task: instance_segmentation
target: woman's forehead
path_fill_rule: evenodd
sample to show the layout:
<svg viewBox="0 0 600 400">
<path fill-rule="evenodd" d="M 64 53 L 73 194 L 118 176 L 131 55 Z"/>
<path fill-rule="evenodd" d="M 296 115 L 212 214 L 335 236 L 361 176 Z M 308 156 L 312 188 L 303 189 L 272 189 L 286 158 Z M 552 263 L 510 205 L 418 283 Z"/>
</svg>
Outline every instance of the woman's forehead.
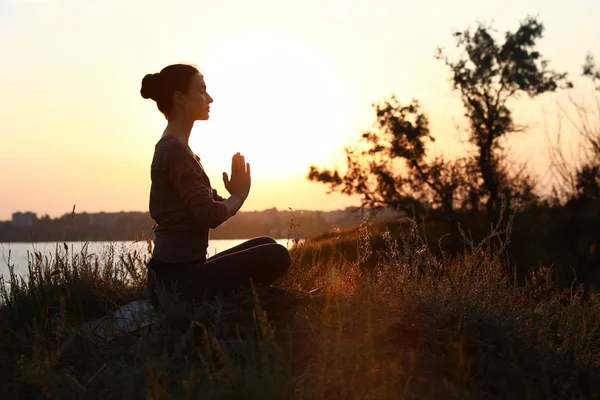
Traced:
<svg viewBox="0 0 600 400">
<path fill-rule="evenodd" d="M 193 84 L 196 86 L 201 87 L 206 86 L 203 76 L 204 75 L 198 74 L 195 75 L 193 79 Z"/>
</svg>

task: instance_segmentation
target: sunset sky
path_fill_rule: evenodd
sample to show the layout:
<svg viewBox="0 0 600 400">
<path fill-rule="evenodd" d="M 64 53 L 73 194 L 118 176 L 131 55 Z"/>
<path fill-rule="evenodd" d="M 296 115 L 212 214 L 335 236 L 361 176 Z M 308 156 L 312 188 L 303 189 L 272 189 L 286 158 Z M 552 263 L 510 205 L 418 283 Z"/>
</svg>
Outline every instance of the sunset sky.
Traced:
<svg viewBox="0 0 600 400">
<path fill-rule="evenodd" d="M 463 123 L 461 101 L 451 89 L 448 69 L 433 56 L 438 45 L 453 51 L 452 30 L 475 26 L 477 21 L 492 22 L 499 33 L 515 29 L 527 15 L 538 16 L 547 29 L 538 49 L 554 69 L 568 72 L 577 86 L 585 56 L 590 51 L 600 60 L 600 0 L 411 1 L 389 0 L 224 0 L 217 1 L 87 0 L 0 0 L 0 220 L 8 220 L 14 211 L 30 211 L 55 217 L 70 212 L 74 204 L 77 212 L 147 211 L 150 185 L 150 164 L 155 144 L 167 124 L 154 102 L 140 97 L 141 78 L 179 61 L 199 65 L 213 99 L 210 120 L 196 122 L 190 141 L 219 193 L 226 194 L 221 178 L 222 171 L 229 172 L 231 155 L 239 150 L 252 165 L 253 187 L 242 211 L 280 208 L 333 210 L 359 204 L 357 199 L 327 194 L 325 186 L 305 180 L 310 164 L 329 167 L 344 166 L 343 146 L 351 144 L 374 122 L 373 102 L 379 102 L 395 93 L 402 102 L 418 97 L 431 119 L 431 128 L 438 141 L 432 152 L 456 155 L 465 150 L 457 138 L 456 123 Z M 511 138 L 511 148 L 543 178 L 547 170 L 545 129 L 556 130 L 556 102 L 565 102 L 566 94 L 555 94 L 533 101 L 514 102 L 516 122 L 529 124 L 529 132 Z M 582 83 L 572 94 L 585 96 Z"/>
</svg>

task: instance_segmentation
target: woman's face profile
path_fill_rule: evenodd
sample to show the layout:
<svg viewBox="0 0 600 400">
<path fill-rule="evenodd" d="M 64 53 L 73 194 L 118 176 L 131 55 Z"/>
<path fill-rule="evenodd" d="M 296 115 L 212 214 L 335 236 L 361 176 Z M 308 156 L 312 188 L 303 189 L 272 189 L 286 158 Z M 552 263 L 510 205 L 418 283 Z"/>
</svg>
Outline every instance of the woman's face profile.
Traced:
<svg viewBox="0 0 600 400">
<path fill-rule="evenodd" d="M 206 85 L 202 75 L 198 74 L 194 75 L 191 80 L 187 95 L 183 95 L 183 104 L 182 104 L 185 115 L 192 117 L 195 120 L 205 120 L 209 119 L 210 103 L 214 102 L 206 90 Z"/>
</svg>

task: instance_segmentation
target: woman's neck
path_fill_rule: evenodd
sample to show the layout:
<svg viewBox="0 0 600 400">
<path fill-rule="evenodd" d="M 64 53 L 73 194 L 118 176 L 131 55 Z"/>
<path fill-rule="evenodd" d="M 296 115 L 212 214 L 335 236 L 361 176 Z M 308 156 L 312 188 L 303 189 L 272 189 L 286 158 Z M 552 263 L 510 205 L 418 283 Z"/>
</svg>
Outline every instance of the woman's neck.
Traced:
<svg viewBox="0 0 600 400">
<path fill-rule="evenodd" d="M 173 136 L 177 138 L 187 144 L 189 143 L 189 138 L 194 121 L 185 121 L 177 119 L 173 120 L 169 120 L 167 126 L 164 131 L 162 136 Z"/>
</svg>

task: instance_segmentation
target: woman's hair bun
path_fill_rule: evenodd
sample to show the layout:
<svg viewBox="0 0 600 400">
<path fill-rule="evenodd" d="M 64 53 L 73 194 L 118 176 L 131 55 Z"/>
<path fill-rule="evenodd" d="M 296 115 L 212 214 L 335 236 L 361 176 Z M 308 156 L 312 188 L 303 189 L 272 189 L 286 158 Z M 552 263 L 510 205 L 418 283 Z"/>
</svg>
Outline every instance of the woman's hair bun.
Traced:
<svg viewBox="0 0 600 400">
<path fill-rule="evenodd" d="M 155 73 L 153 74 L 148 74 L 143 78 L 140 93 L 141 91 L 141 96 L 145 99 L 149 98 L 157 101 L 160 91 L 161 84 L 160 77 L 159 73 Z"/>
<path fill-rule="evenodd" d="M 156 103 L 159 110 L 167 119 L 172 111 L 173 107 L 173 94 L 176 90 L 182 93 L 188 93 L 192 79 L 200 72 L 196 66 L 184 64 L 172 64 L 162 69 L 159 73 L 149 74 L 145 75 L 142 80 L 140 94 L 145 99 L 153 99 Z"/>
</svg>

